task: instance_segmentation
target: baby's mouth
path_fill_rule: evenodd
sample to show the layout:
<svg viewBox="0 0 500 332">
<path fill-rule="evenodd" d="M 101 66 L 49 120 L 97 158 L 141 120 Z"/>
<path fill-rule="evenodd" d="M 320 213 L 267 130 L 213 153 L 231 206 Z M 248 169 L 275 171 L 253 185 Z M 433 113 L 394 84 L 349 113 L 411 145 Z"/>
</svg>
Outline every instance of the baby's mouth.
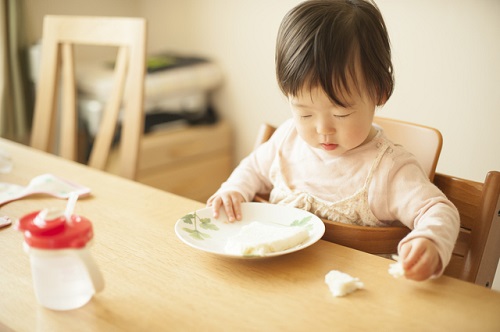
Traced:
<svg viewBox="0 0 500 332">
<path fill-rule="evenodd" d="M 335 150 L 338 146 L 338 144 L 326 143 L 321 143 L 322 148 L 327 151 L 331 151 Z"/>
</svg>

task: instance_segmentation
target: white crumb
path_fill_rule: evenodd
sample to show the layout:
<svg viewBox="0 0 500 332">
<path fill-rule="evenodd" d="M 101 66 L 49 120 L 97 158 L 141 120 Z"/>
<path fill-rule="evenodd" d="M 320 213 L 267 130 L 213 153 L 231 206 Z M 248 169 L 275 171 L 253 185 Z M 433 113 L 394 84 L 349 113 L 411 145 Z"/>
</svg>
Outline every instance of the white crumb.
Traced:
<svg viewBox="0 0 500 332">
<path fill-rule="evenodd" d="M 333 296 L 337 297 L 344 296 L 350 293 L 355 291 L 355 290 L 364 288 L 364 284 L 357 278 L 355 278 L 345 273 L 336 270 L 332 270 L 326 274 L 325 279 L 326 284 L 328 285 L 331 292 Z"/>
<path fill-rule="evenodd" d="M 399 256 L 395 255 L 392 256 L 392 257 L 396 262 L 389 265 L 388 273 L 392 275 L 393 277 L 398 278 L 405 276 L 405 271 L 402 264 L 399 260 Z"/>
</svg>

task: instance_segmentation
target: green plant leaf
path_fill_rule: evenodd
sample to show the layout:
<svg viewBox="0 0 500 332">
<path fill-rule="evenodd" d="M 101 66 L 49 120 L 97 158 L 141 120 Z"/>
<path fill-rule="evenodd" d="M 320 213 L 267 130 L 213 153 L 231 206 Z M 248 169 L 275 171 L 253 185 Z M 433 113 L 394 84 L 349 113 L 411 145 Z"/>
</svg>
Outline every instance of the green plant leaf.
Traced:
<svg viewBox="0 0 500 332">
<path fill-rule="evenodd" d="M 198 231 L 195 231 L 190 234 L 190 235 L 194 238 L 198 240 L 204 240 L 203 236 L 201 235 L 203 234 Z"/>
<path fill-rule="evenodd" d="M 211 219 L 209 218 L 201 218 L 199 219 L 201 223 L 211 223 Z"/>
<path fill-rule="evenodd" d="M 300 220 L 296 220 L 292 222 L 290 226 L 304 226 L 309 222 L 312 217 L 313 216 L 308 216 Z"/>
<path fill-rule="evenodd" d="M 209 223 L 202 223 L 200 226 L 201 228 L 209 230 L 219 230 L 219 229 L 215 224 Z"/>
<path fill-rule="evenodd" d="M 220 230 L 216 225 L 212 223 L 210 218 L 199 218 L 195 211 L 194 213 L 188 214 L 182 217 L 183 222 L 194 226 L 194 229 L 184 228 L 182 229 L 185 231 L 192 237 L 198 240 L 203 240 L 211 237 L 209 234 L 200 232 L 197 228 L 197 221 L 199 221 L 199 226 L 204 229 L 211 230 Z"/>
<path fill-rule="evenodd" d="M 183 222 L 189 224 L 193 224 L 194 218 L 195 220 L 195 215 L 193 214 L 189 214 L 182 217 Z"/>
<path fill-rule="evenodd" d="M 182 229 L 187 232 L 192 237 L 198 240 L 203 240 L 207 238 L 211 238 L 211 236 L 209 234 L 200 232 L 201 231 L 185 228 Z"/>
<path fill-rule="evenodd" d="M 197 231 L 194 232 L 190 234 L 190 235 L 196 239 L 201 240 L 203 240 L 207 238 L 208 238 L 212 237 L 208 234 Z"/>
</svg>

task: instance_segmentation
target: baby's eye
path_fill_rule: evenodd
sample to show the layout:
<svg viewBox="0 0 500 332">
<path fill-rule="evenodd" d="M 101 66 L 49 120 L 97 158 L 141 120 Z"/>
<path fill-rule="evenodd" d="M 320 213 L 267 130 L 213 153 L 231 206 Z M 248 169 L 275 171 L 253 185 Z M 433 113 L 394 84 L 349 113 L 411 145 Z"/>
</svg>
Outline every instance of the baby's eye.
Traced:
<svg viewBox="0 0 500 332">
<path fill-rule="evenodd" d="M 352 114 L 346 114 L 344 115 L 334 115 L 334 117 L 339 118 L 345 118 L 351 115 Z"/>
<path fill-rule="evenodd" d="M 301 115 L 300 118 L 303 119 L 309 118 L 312 116 L 310 115 Z"/>
</svg>

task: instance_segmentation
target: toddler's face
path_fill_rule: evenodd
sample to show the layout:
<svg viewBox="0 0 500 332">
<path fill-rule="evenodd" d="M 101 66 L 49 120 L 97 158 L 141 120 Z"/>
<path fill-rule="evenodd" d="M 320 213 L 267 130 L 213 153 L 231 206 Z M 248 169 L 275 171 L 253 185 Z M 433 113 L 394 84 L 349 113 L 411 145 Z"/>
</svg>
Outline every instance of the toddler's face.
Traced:
<svg viewBox="0 0 500 332">
<path fill-rule="evenodd" d="M 326 151 L 333 156 L 339 156 L 350 150 L 355 148 L 372 139 L 376 135 L 376 131 L 372 126 L 376 104 L 365 94 L 360 95 L 354 94 L 346 101 L 349 107 L 345 108 L 332 103 L 325 92 L 319 86 L 311 89 L 304 89 L 296 96 L 289 96 L 290 103 L 296 127 L 299 134 L 310 146 Z"/>
</svg>

